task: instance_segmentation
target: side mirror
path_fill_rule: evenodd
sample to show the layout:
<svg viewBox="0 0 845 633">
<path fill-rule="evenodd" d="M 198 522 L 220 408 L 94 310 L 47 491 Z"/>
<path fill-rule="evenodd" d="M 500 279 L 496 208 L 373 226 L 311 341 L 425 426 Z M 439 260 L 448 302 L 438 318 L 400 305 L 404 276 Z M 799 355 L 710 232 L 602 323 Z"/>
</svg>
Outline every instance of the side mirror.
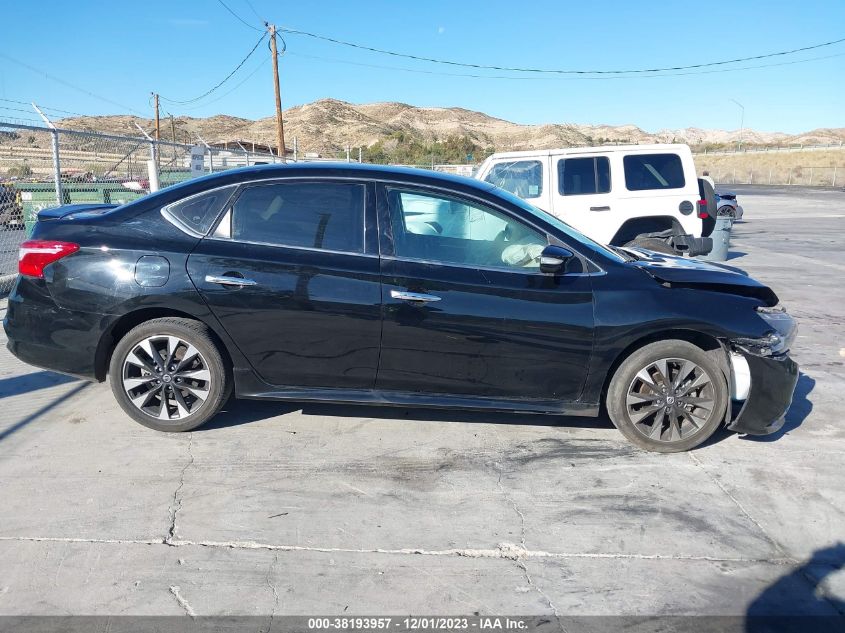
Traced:
<svg viewBox="0 0 845 633">
<path fill-rule="evenodd" d="M 545 247 L 541 253 L 540 262 L 540 273 L 553 275 L 564 271 L 567 261 L 574 257 L 574 253 L 566 248 L 561 246 L 552 244 Z"/>
</svg>

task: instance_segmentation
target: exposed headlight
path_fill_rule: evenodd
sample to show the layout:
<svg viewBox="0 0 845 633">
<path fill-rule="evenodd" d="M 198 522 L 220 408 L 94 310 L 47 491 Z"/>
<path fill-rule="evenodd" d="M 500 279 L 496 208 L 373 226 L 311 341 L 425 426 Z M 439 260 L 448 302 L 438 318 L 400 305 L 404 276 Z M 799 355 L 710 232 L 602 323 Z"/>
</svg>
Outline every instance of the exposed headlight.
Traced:
<svg viewBox="0 0 845 633">
<path fill-rule="evenodd" d="M 788 351 L 795 337 L 796 331 L 796 325 L 794 320 L 782 306 L 769 307 L 761 306 L 756 309 L 757 314 L 774 330 L 760 338 L 740 338 L 733 341 L 735 345 L 745 352 L 759 356 L 775 356 Z"/>
</svg>

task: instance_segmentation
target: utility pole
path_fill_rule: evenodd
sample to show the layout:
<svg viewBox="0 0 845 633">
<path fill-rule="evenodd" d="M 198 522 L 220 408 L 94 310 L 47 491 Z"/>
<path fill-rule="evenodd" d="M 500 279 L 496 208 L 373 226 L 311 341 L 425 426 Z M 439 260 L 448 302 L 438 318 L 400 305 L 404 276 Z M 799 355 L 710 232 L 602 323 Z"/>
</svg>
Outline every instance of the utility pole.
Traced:
<svg viewBox="0 0 845 633">
<path fill-rule="evenodd" d="M 285 145 L 279 79 L 276 34 L 276 27 L 272 24 L 267 24 L 270 35 L 270 44 L 273 68 L 275 98 L 277 135 L 278 149 L 277 153 L 284 164 L 285 160 Z"/>
<path fill-rule="evenodd" d="M 171 133 L 173 142 L 176 143 L 177 141 L 176 135 L 175 128 L 174 118 L 172 114 L 169 115 L 171 127 Z"/>
<path fill-rule="evenodd" d="M 156 141 L 160 140 L 160 127 L 159 104 L 159 96 L 157 93 L 153 93 L 154 100 L 155 116 L 155 139 Z"/>
<path fill-rule="evenodd" d="M 741 111 L 741 118 L 740 133 L 739 138 L 738 147 L 737 151 L 741 151 L 742 147 L 743 140 L 744 126 L 744 111 L 745 109 L 743 105 L 734 99 L 729 99 L 738 106 L 740 107 Z"/>
</svg>

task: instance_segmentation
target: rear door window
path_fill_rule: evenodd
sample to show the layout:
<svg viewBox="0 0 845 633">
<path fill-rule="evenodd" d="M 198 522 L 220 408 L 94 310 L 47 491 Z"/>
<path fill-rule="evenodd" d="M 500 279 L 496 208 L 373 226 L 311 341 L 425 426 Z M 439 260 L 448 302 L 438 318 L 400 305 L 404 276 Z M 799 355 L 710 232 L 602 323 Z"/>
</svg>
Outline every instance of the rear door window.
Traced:
<svg viewBox="0 0 845 633">
<path fill-rule="evenodd" d="M 603 193 L 607 193 L 611 191 L 610 168 L 608 157 L 599 157 L 569 158 L 558 160 L 558 173 L 559 193 L 564 196 L 571 195 L 585 195 Z"/>
<path fill-rule="evenodd" d="M 636 154 L 625 156 L 623 159 L 626 188 L 630 191 L 676 189 L 685 187 L 685 180 L 681 158 L 676 154 Z"/>
<path fill-rule="evenodd" d="M 543 189 L 543 177 L 542 162 L 534 160 L 513 161 L 499 162 L 494 164 L 484 180 L 524 199 L 536 198 L 542 195 Z"/>
<path fill-rule="evenodd" d="M 230 233 L 233 240 L 283 246 L 301 247 L 361 254 L 364 250 L 364 223 L 365 185 L 327 182 L 312 183 L 279 183 L 249 186 L 239 195 L 232 208 Z"/>
</svg>

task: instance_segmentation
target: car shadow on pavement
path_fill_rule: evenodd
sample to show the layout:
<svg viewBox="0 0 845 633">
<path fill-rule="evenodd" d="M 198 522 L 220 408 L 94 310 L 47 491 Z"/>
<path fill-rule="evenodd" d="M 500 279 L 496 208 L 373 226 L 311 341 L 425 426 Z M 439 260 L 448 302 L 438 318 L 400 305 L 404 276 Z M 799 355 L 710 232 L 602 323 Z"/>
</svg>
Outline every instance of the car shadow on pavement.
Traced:
<svg viewBox="0 0 845 633">
<path fill-rule="evenodd" d="M 50 401 L 32 413 L 8 427 L 0 431 L 0 441 L 4 440 L 10 436 L 38 419 L 43 415 L 63 403 L 69 400 L 82 391 L 89 387 L 91 383 L 84 381 L 80 381 L 74 388 Z"/>
<path fill-rule="evenodd" d="M 753 633 L 767 631 L 842 631 L 845 626 L 842 617 L 845 613 L 845 600 L 826 590 L 825 579 L 845 567 L 845 543 L 840 543 L 816 550 L 809 559 L 765 588 L 749 605 L 746 611 L 746 631 Z M 814 616 L 812 621 L 808 621 L 807 616 Z"/>
<path fill-rule="evenodd" d="M 237 400 L 232 398 L 218 415 L 194 431 L 200 433 L 259 421 L 299 411 L 306 416 L 348 418 L 351 424 L 363 419 L 404 420 L 415 422 L 476 423 L 591 429 L 613 429 L 614 425 L 604 411 L 597 417 L 558 415 L 418 407 L 387 406 L 347 403 L 303 402 L 293 402 L 262 400 Z M 708 447 L 734 436 L 733 432 L 721 428 L 694 450 Z"/>
<path fill-rule="evenodd" d="M 792 403 L 785 416 L 784 425 L 776 432 L 769 435 L 759 436 L 745 435 L 743 439 L 759 442 L 769 442 L 776 441 L 788 433 L 799 427 L 807 418 L 813 410 L 813 403 L 808 397 L 815 387 L 816 380 L 801 371 L 794 393 Z"/>
<path fill-rule="evenodd" d="M 0 399 L 12 396 L 15 396 L 79 380 L 70 376 L 47 371 L 36 371 L 36 372 L 20 375 L 16 375 L 0 379 Z"/>
</svg>

